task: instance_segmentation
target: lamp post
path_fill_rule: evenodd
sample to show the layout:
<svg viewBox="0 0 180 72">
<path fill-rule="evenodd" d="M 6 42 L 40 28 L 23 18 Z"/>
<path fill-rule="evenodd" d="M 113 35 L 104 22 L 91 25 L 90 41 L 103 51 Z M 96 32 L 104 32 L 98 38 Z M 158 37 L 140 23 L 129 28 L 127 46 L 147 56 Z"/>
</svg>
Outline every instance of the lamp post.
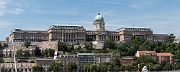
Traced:
<svg viewBox="0 0 180 72">
<path fill-rule="evenodd" d="M 12 43 L 14 54 L 14 62 L 15 72 L 17 72 L 17 71 L 16 58 L 15 56 L 16 54 L 15 48 L 14 45 L 15 47 L 14 43 L 14 39 L 12 39 Z"/>
</svg>

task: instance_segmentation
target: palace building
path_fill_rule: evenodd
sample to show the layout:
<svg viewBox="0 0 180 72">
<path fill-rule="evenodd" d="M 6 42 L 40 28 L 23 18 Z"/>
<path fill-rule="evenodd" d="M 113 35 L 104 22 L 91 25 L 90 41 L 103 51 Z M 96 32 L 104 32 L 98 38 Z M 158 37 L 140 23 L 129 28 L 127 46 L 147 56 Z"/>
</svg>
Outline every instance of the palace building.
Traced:
<svg viewBox="0 0 180 72">
<path fill-rule="evenodd" d="M 14 29 L 9 36 L 9 38 L 7 39 L 9 42 L 13 40 L 15 42 L 22 42 L 27 41 L 34 42 L 51 41 L 60 41 L 64 42 L 68 44 L 83 44 L 87 41 L 97 41 L 95 42 L 94 43 L 98 44 L 104 41 L 108 38 L 110 38 L 117 42 L 128 42 L 132 37 L 141 36 L 147 39 L 147 40 L 154 41 L 166 42 L 168 36 L 172 36 L 175 37 L 171 34 L 153 34 L 153 32 L 150 28 L 142 27 L 122 27 L 114 31 L 109 31 L 105 29 L 105 22 L 103 16 L 99 13 L 95 16 L 93 24 L 93 30 L 86 30 L 83 26 L 73 25 L 51 25 L 47 30 L 47 31 L 29 30 Z"/>
</svg>

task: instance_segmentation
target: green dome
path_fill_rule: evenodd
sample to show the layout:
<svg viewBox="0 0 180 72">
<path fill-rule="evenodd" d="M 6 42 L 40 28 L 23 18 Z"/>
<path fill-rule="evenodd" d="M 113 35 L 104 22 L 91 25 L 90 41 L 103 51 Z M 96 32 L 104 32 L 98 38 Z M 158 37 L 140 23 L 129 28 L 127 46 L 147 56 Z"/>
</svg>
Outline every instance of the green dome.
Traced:
<svg viewBox="0 0 180 72">
<path fill-rule="evenodd" d="M 104 22 L 104 19 L 100 14 L 99 12 L 97 16 L 96 14 L 96 18 L 95 16 L 94 21 L 100 21 Z"/>
</svg>

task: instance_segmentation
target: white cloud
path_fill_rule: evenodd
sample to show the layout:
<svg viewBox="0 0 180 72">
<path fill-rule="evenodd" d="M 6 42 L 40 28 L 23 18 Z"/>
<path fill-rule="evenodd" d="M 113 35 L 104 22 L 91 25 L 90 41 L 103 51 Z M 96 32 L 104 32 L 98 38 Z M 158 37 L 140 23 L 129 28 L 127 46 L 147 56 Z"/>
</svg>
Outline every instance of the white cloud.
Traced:
<svg viewBox="0 0 180 72">
<path fill-rule="evenodd" d="M 9 10 L 9 13 L 15 14 L 19 14 L 23 12 L 24 11 L 26 10 L 19 8 L 14 8 L 11 10 Z"/>
<path fill-rule="evenodd" d="M 98 1 L 96 2 L 101 3 L 112 4 L 121 4 L 123 3 L 112 1 Z"/>
<path fill-rule="evenodd" d="M 5 10 L 7 6 L 7 4 L 8 4 L 6 0 L 0 0 L 0 16 L 3 16 L 5 12 Z"/>
<path fill-rule="evenodd" d="M 0 22 L 0 28 L 3 28 L 8 26 L 12 24 L 13 23 L 7 22 Z"/>
<path fill-rule="evenodd" d="M 129 4 L 129 6 L 136 9 L 140 9 L 147 8 L 159 3 L 159 1 L 153 2 L 155 1 L 147 0 L 144 1 L 140 0 L 136 0 L 138 1 L 134 1 Z"/>
</svg>

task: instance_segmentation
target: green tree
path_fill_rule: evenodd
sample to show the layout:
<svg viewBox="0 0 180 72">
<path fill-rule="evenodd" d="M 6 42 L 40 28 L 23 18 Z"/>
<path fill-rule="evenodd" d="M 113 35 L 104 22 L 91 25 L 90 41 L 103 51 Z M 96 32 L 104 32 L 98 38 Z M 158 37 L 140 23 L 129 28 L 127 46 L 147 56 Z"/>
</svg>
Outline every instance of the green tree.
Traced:
<svg viewBox="0 0 180 72">
<path fill-rule="evenodd" d="M 142 65 L 140 66 L 143 66 L 149 63 L 156 64 L 158 63 L 154 60 L 153 60 L 151 56 L 147 56 L 143 55 L 139 57 L 133 57 L 133 62 L 132 62 L 134 66 L 140 64 Z"/>
<path fill-rule="evenodd" d="M 120 67 L 121 66 L 120 59 L 116 57 L 116 58 L 113 59 L 111 63 L 112 63 L 113 66 L 117 66 Z"/>
<path fill-rule="evenodd" d="M 107 65 L 103 64 L 101 66 L 101 71 L 103 72 L 107 71 L 107 67 L 108 69 Z"/>
<path fill-rule="evenodd" d="M 0 72 L 7 72 L 5 68 L 3 67 L 2 67 Z"/>
<path fill-rule="evenodd" d="M 44 56 L 49 57 L 49 56 L 51 57 L 55 56 L 54 55 L 55 50 L 54 49 L 46 48 L 43 52 Z"/>
<path fill-rule="evenodd" d="M 25 41 L 24 44 L 24 45 L 27 49 L 31 44 L 31 42 L 29 41 Z"/>
<path fill-rule="evenodd" d="M 16 56 L 18 57 L 22 57 L 23 50 L 21 48 L 16 51 Z"/>
<path fill-rule="evenodd" d="M 59 72 L 62 70 L 63 64 L 58 62 L 51 62 L 48 68 L 48 71 Z"/>
<path fill-rule="evenodd" d="M 65 43 L 61 42 L 59 42 L 58 45 L 58 51 L 68 52 L 66 51 L 68 51 L 68 47 Z"/>
<path fill-rule="evenodd" d="M 112 65 L 108 65 L 108 70 L 109 72 L 113 71 L 113 66 Z"/>
<path fill-rule="evenodd" d="M 164 70 L 169 70 L 167 71 L 172 70 L 172 65 L 170 63 L 166 63 L 166 64 L 163 69 Z"/>
<path fill-rule="evenodd" d="M 120 70 L 119 66 L 115 66 L 114 69 L 115 72 L 119 72 Z"/>
<path fill-rule="evenodd" d="M 50 56 L 49 55 L 48 51 L 49 52 L 48 50 L 50 50 L 46 48 L 43 52 L 43 55 L 46 57 Z"/>
<path fill-rule="evenodd" d="M 175 64 L 175 65 L 174 69 L 177 70 L 179 70 L 180 68 L 180 63 L 179 63 Z"/>
<path fill-rule="evenodd" d="M 97 64 L 99 65 L 96 65 L 96 71 L 99 72 L 101 71 L 101 65 Z"/>
<path fill-rule="evenodd" d="M 149 71 L 154 71 L 154 67 L 153 63 L 147 63 L 146 65 Z"/>
<path fill-rule="evenodd" d="M 48 52 L 49 56 L 51 57 L 55 56 L 54 55 L 55 50 L 54 49 L 50 49 L 49 47 Z"/>
<path fill-rule="evenodd" d="M 130 65 L 125 65 L 125 70 L 128 71 L 134 71 L 134 66 Z"/>
<path fill-rule="evenodd" d="M 68 70 L 68 71 L 72 71 L 70 72 L 75 71 L 77 70 L 77 64 L 73 62 L 69 62 L 71 63 L 68 63 L 66 67 Z"/>
<path fill-rule="evenodd" d="M 111 49 L 115 49 L 115 44 L 113 39 L 109 38 L 108 37 L 105 41 L 105 47 Z"/>
<path fill-rule="evenodd" d="M 90 66 L 90 70 L 94 72 L 96 71 L 96 65 L 92 63 Z"/>
<path fill-rule="evenodd" d="M 167 42 L 172 43 L 174 42 L 174 36 L 173 35 L 169 35 L 168 37 L 167 35 Z"/>
<path fill-rule="evenodd" d="M 88 42 L 86 43 L 85 44 L 85 48 L 86 48 L 88 52 L 92 52 L 92 42 Z"/>
<path fill-rule="evenodd" d="M 160 65 L 161 64 L 154 64 L 153 69 L 155 71 L 160 71 L 161 70 Z"/>
<path fill-rule="evenodd" d="M 43 72 L 44 71 L 43 67 L 39 65 L 36 65 L 32 67 L 33 71 L 34 72 Z"/>
<path fill-rule="evenodd" d="M 22 54 L 23 54 L 24 57 L 29 57 L 30 55 L 29 51 L 28 50 L 24 50 Z"/>
</svg>

